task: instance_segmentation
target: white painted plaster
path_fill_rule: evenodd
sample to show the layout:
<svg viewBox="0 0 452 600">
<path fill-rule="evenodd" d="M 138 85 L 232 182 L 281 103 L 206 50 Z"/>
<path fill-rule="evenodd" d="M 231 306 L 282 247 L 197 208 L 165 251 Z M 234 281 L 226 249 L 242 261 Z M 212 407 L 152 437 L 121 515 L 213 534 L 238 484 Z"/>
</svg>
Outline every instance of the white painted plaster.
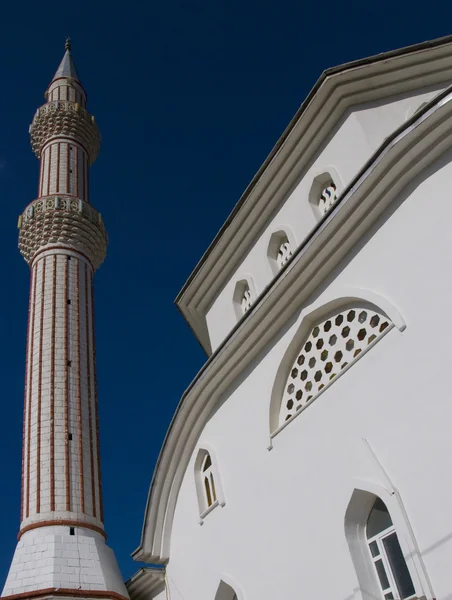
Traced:
<svg viewBox="0 0 452 600">
<path fill-rule="evenodd" d="M 249 364 L 216 406 L 201 433 L 199 445 L 210 444 L 215 450 L 227 503 L 223 510 L 212 510 L 199 528 L 199 511 L 193 467 L 199 449 L 194 448 L 177 497 L 170 538 L 167 570 L 170 586 L 186 600 L 212 600 L 225 572 L 238 582 L 244 599 L 307 598 L 363 599 L 367 595 L 350 550 L 350 534 L 344 522 L 354 489 L 361 489 L 367 481 L 369 494 L 384 496 L 409 564 L 418 596 L 446 600 L 450 594 L 450 558 L 452 551 L 452 528 L 450 518 L 452 438 L 449 431 L 452 418 L 448 376 L 452 355 L 448 329 L 452 298 L 450 221 L 452 213 L 448 192 L 452 175 L 452 151 L 448 151 L 404 190 L 373 227 L 281 329 L 256 360 Z M 380 307 L 396 325 L 274 438 L 272 451 L 268 451 L 270 402 L 278 370 L 305 317 L 321 314 L 322 308 L 344 298 L 361 298 Z M 362 438 L 366 438 L 379 460 L 373 458 Z M 264 245 L 262 264 L 267 264 Z"/>
<path fill-rule="evenodd" d="M 261 293 L 272 281 L 274 273 L 267 259 L 268 243 L 271 234 L 278 228 L 290 227 L 299 244 L 303 241 L 318 221 L 319 217 L 309 201 L 310 192 L 314 179 L 326 171 L 334 178 L 339 194 L 390 133 L 405 122 L 407 113 L 413 105 L 417 107 L 423 102 L 432 99 L 442 88 L 425 90 L 420 90 L 404 96 L 395 97 L 357 106 L 346 112 L 329 138 L 323 145 L 316 157 L 305 171 L 299 175 L 299 181 L 272 220 L 244 257 L 233 275 L 220 292 L 206 314 L 207 324 L 212 347 L 214 351 L 235 325 L 237 319 L 232 299 L 237 282 L 245 278 L 245 273 L 253 279 L 257 293 Z"/>
</svg>

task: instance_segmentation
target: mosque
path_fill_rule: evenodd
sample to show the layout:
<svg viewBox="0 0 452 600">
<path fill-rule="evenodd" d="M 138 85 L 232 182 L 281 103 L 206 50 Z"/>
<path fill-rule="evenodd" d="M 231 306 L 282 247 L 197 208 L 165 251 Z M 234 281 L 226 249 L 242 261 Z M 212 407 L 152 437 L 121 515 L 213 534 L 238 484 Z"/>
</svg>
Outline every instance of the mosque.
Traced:
<svg viewBox="0 0 452 600">
<path fill-rule="evenodd" d="M 124 585 L 113 551 L 105 543 L 99 454 L 93 276 L 106 255 L 107 233 L 100 214 L 89 201 L 88 171 L 99 151 L 99 134 L 67 42 L 65 55 L 30 126 L 32 147 L 40 162 L 39 194 L 19 217 L 19 248 L 31 271 L 24 405 L 21 520 L 18 543 L 1 597 L 8 600 L 66 598 L 129 600 L 451 600 L 452 480 L 450 473 L 452 405 L 445 375 L 452 361 L 452 348 L 442 333 L 452 300 L 452 242 L 448 222 L 452 175 L 452 40 L 449 36 L 331 68 L 322 74 L 179 293 L 176 303 L 209 357 L 180 400 L 159 455 L 149 492 L 140 542 L 132 557 L 144 566 Z"/>
</svg>

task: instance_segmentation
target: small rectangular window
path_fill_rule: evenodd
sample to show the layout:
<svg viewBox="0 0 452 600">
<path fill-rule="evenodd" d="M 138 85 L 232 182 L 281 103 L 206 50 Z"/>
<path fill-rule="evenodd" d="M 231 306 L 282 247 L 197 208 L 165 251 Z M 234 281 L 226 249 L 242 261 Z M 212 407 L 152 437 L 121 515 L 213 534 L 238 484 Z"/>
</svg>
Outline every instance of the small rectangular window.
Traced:
<svg viewBox="0 0 452 600">
<path fill-rule="evenodd" d="M 74 527 L 70 527 L 70 535 L 73 535 L 71 536 L 75 535 L 75 529 Z"/>
</svg>

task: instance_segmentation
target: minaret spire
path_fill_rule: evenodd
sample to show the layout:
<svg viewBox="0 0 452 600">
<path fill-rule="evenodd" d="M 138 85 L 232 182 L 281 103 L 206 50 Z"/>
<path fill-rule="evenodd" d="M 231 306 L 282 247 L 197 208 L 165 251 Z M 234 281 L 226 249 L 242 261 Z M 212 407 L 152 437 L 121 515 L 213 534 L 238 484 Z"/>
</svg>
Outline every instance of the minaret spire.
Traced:
<svg viewBox="0 0 452 600">
<path fill-rule="evenodd" d="M 23 437 L 21 522 L 18 543 L 2 597 L 25 598 L 79 597 L 124 600 L 127 595 L 113 552 L 105 545 L 100 460 L 94 317 L 93 275 L 106 255 L 107 235 L 100 215 L 89 203 L 89 167 L 96 159 L 99 149 L 99 133 L 94 118 L 86 111 L 86 95 L 76 73 L 67 38 L 65 55 L 46 93 L 47 102 L 37 110 L 30 128 L 32 148 L 40 161 L 38 198 L 30 203 L 19 219 L 19 248 L 31 270 L 28 331 L 27 336 Z M 74 566 L 71 561 L 76 555 L 79 559 Z"/>
<path fill-rule="evenodd" d="M 71 52 L 71 39 L 67 36 L 65 43 L 65 52 L 62 60 L 52 80 L 52 83 L 61 78 L 70 78 L 80 83 L 73 58 Z"/>
</svg>

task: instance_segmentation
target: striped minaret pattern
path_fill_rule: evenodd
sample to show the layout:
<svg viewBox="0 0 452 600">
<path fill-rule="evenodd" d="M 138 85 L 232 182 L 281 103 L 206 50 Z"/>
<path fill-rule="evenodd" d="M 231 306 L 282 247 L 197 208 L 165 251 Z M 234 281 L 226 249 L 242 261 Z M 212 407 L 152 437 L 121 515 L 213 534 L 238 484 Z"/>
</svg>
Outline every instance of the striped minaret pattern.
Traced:
<svg viewBox="0 0 452 600">
<path fill-rule="evenodd" d="M 86 111 L 86 94 L 76 72 L 68 39 L 64 57 L 46 93 L 46 103 L 37 110 L 30 128 L 32 147 L 40 161 L 38 196 L 19 218 L 19 248 L 31 270 L 27 341 L 23 428 L 21 521 L 17 546 L 2 597 L 15 598 L 72 597 L 121 599 L 128 596 L 113 553 L 105 543 L 99 446 L 99 431 L 94 324 L 93 276 L 106 254 L 107 235 L 100 214 L 90 205 L 88 172 L 99 151 L 99 133 L 93 117 Z"/>
</svg>

